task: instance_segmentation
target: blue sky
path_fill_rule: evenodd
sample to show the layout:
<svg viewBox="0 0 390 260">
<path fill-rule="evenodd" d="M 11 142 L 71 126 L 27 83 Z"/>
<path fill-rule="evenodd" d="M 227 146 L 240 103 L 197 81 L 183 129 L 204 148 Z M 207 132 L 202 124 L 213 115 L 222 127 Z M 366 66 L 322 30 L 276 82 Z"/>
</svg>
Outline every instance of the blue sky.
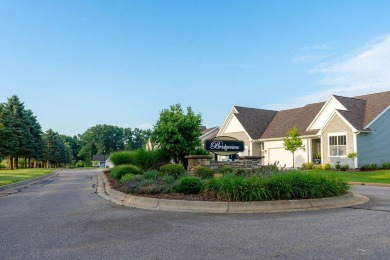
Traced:
<svg viewBox="0 0 390 260">
<path fill-rule="evenodd" d="M 173 1 L 168 0 L 134 1 L 97 1 L 68 0 L 64 1 L 0 0 L 0 103 L 15 94 L 32 110 L 45 130 L 50 128 L 67 135 L 81 134 L 88 128 L 97 124 L 110 124 L 125 127 L 151 128 L 158 118 L 159 112 L 173 104 L 181 103 L 183 107 L 191 106 L 195 112 L 203 113 L 203 124 L 210 126 L 221 126 L 233 105 L 271 109 L 287 109 L 318 101 L 324 101 L 332 94 L 351 96 L 390 90 L 390 4 L 386 1 L 232 1 L 221 0 Z"/>
</svg>

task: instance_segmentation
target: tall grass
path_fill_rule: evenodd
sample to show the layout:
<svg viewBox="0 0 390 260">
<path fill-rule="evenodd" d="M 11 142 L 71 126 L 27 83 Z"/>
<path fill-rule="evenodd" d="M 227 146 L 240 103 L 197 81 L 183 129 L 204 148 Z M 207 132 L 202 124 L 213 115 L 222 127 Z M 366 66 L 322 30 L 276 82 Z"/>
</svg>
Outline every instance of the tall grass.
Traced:
<svg viewBox="0 0 390 260">
<path fill-rule="evenodd" d="M 229 201 L 255 201 L 278 200 L 300 199 L 319 198 L 337 196 L 345 194 L 350 191 L 350 187 L 346 181 L 328 175 L 312 173 L 292 172 L 291 173 L 279 174 L 267 177 L 253 176 L 248 178 L 232 175 L 226 175 L 216 179 L 209 180 L 205 185 L 205 190 L 214 193 L 218 200 Z"/>
<path fill-rule="evenodd" d="M 126 151 L 113 153 L 110 157 L 111 161 L 117 166 L 125 164 L 131 164 L 140 167 L 144 170 L 153 169 L 159 169 L 159 167 L 167 163 L 169 160 L 164 153 L 159 150 L 151 151 L 147 151 L 143 149 L 132 151 Z"/>
</svg>

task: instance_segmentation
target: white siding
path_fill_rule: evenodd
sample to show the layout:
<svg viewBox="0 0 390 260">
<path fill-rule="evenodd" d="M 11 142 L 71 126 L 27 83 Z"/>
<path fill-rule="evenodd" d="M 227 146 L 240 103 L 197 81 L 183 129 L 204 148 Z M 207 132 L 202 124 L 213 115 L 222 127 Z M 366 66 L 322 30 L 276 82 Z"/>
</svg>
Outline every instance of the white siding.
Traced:
<svg viewBox="0 0 390 260">
<path fill-rule="evenodd" d="M 310 128 L 309 130 L 312 129 L 319 129 L 323 128 L 326 123 L 332 115 L 333 114 L 335 110 L 346 110 L 346 108 L 337 100 L 332 96 L 319 115 L 318 118 L 316 118 L 313 124 Z"/>
<path fill-rule="evenodd" d="M 245 132 L 245 130 L 244 128 L 235 116 L 233 116 L 228 124 L 226 128 L 223 132 L 224 133 L 244 132 Z"/>
</svg>

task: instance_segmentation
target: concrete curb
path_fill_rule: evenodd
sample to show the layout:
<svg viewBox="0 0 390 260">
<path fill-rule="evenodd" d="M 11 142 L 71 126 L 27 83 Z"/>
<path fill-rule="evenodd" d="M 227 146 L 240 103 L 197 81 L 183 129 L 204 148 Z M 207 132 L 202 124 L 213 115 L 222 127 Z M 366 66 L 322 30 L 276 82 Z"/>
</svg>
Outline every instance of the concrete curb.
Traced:
<svg viewBox="0 0 390 260">
<path fill-rule="evenodd" d="M 13 189 L 24 186 L 32 184 L 45 179 L 48 178 L 55 176 L 57 173 L 58 169 L 57 169 L 52 172 L 52 173 L 42 176 L 32 179 L 30 179 L 23 181 L 15 183 L 2 186 L 0 186 L 0 191 L 8 190 L 9 189 Z"/>
<path fill-rule="evenodd" d="M 390 184 L 378 183 L 362 182 L 349 182 L 350 185 L 357 185 L 368 186 L 383 187 L 390 187 Z"/>
<path fill-rule="evenodd" d="M 337 197 L 317 199 L 291 200 L 272 201 L 250 202 L 221 202 L 199 201 L 173 200 L 159 199 L 129 195 L 112 189 L 105 175 L 101 172 L 98 176 L 98 186 L 97 191 L 100 197 L 113 202 L 119 205 L 142 209 L 170 211 L 183 212 L 221 213 L 259 213 L 280 212 L 299 211 L 316 210 L 336 208 L 347 207 L 363 204 L 370 200 L 368 197 L 357 194 L 350 193 L 346 195 Z"/>
</svg>

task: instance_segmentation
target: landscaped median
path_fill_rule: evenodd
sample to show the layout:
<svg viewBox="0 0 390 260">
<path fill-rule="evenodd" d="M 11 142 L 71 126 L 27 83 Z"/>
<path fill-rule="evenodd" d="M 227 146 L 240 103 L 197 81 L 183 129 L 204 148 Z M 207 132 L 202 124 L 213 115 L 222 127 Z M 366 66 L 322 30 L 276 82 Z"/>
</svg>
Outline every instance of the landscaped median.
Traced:
<svg viewBox="0 0 390 260">
<path fill-rule="evenodd" d="M 98 178 L 98 193 L 101 197 L 111 201 L 117 204 L 135 208 L 155 210 L 159 210 L 185 212 L 225 213 L 256 213 L 297 211 L 314 210 L 336 208 L 359 205 L 368 202 L 369 198 L 361 195 L 350 193 L 345 195 L 327 198 L 313 199 L 291 200 L 266 201 L 244 202 L 214 201 L 199 201 L 177 200 L 162 199 L 146 197 L 136 196 L 130 194 L 126 194 L 113 189 L 106 175 L 101 173 Z"/>
</svg>

